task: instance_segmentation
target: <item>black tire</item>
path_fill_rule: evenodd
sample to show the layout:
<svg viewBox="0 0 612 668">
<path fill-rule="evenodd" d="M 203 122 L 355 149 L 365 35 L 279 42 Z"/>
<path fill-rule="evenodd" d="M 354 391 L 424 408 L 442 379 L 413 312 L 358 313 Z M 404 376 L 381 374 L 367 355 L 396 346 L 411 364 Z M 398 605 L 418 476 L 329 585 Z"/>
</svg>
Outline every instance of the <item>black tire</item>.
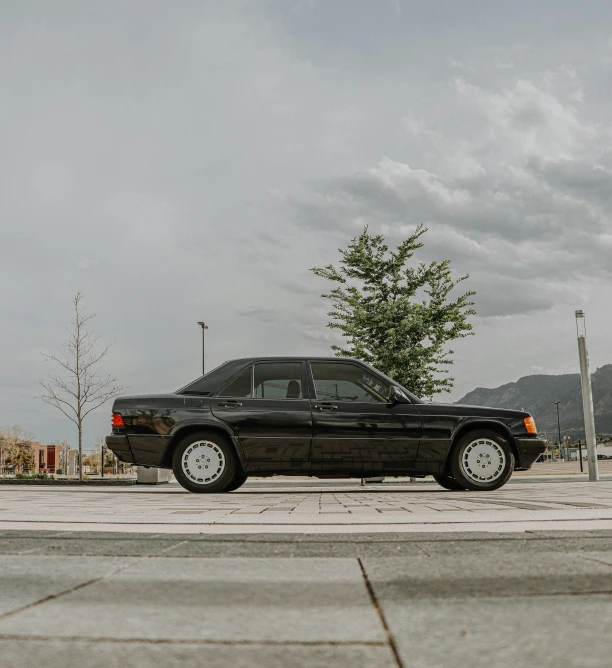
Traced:
<svg viewBox="0 0 612 668">
<path fill-rule="evenodd" d="M 188 435 L 181 439 L 177 445 L 173 454 L 172 463 L 173 470 L 176 480 L 187 490 L 194 493 L 222 493 L 228 491 L 237 474 L 241 473 L 236 454 L 233 445 L 218 433 L 203 430 Z"/>
<path fill-rule="evenodd" d="M 465 487 L 458 483 L 455 479 L 450 476 L 446 475 L 433 474 L 433 478 L 439 485 L 448 490 L 453 491 L 465 490 Z"/>
<path fill-rule="evenodd" d="M 244 474 L 241 470 L 237 471 L 233 481 L 228 486 L 225 491 L 230 492 L 234 491 L 243 485 L 247 481 L 248 476 Z"/>
<path fill-rule="evenodd" d="M 515 461 L 514 455 L 508 441 L 497 433 L 489 430 L 474 430 L 461 437 L 451 452 L 449 460 L 449 472 L 458 484 L 462 485 L 464 489 L 476 491 L 489 491 L 501 488 L 510 478 L 514 469 Z"/>
</svg>

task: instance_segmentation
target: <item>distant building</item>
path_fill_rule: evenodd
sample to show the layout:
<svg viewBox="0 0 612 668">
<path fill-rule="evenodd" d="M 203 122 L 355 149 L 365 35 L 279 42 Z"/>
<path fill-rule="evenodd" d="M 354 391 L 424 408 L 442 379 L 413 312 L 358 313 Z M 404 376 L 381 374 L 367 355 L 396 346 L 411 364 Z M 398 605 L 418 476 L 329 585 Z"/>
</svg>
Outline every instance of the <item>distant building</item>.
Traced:
<svg viewBox="0 0 612 668">
<path fill-rule="evenodd" d="M 34 466 L 33 471 L 36 473 L 55 473 L 57 469 L 61 468 L 60 457 L 62 446 L 58 445 L 45 445 L 37 442 L 33 442 L 28 444 L 34 455 Z"/>
</svg>

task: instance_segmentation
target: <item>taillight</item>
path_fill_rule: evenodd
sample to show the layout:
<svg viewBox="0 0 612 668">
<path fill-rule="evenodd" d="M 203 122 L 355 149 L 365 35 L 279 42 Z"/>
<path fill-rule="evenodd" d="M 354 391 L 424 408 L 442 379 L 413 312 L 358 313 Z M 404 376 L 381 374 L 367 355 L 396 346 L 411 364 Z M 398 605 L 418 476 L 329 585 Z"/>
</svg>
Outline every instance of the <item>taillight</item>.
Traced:
<svg viewBox="0 0 612 668">
<path fill-rule="evenodd" d="M 113 413 L 112 416 L 112 427 L 125 427 L 124 422 L 121 414 L 117 413 Z"/>
<path fill-rule="evenodd" d="M 537 430 L 535 422 L 533 417 L 529 416 L 529 417 L 524 418 L 524 425 L 527 432 L 528 433 L 533 434 L 537 434 Z"/>
</svg>

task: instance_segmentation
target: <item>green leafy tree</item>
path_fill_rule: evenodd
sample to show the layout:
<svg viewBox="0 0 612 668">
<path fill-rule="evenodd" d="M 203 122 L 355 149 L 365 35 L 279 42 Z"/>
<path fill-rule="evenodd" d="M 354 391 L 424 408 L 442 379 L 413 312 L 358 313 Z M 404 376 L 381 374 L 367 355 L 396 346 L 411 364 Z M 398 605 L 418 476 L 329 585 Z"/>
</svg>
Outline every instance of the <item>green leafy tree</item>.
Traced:
<svg viewBox="0 0 612 668">
<path fill-rule="evenodd" d="M 34 456 L 31 445 L 35 440 L 35 435 L 22 427 L 21 425 L 14 425 L 10 427 L 0 428 L 0 471 L 4 471 L 6 465 L 10 463 L 13 466 L 22 470 L 30 470 L 34 468 Z"/>
<path fill-rule="evenodd" d="M 467 279 L 469 275 L 453 279 L 449 260 L 416 263 L 412 261 L 416 251 L 424 246 L 420 239 L 428 230 L 421 224 L 412 235 L 393 250 L 389 250 L 382 235 L 370 235 L 366 226 L 363 233 L 353 239 L 347 249 L 339 249 L 341 256 L 338 269 L 332 265 L 310 269 L 336 286 L 323 296 L 331 301 L 332 309 L 328 314 L 333 319 L 327 327 L 340 330 L 346 339 L 346 347 L 332 345 L 337 356 L 358 358 L 373 365 L 419 396 L 429 396 L 452 389 L 454 379 L 448 376 L 454 350 L 446 349 L 448 342 L 474 334 L 468 317 L 477 314 L 470 299 L 476 292 L 468 291 L 453 301 L 448 296 L 456 285 Z"/>
<path fill-rule="evenodd" d="M 22 472 L 33 471 L 35 467 L 35 462 L 33 450 L 28 445 L 22 444 L 17 444 L 11 451 L 11 461 L 15 468 L 21 470 Z"/>
</svg>

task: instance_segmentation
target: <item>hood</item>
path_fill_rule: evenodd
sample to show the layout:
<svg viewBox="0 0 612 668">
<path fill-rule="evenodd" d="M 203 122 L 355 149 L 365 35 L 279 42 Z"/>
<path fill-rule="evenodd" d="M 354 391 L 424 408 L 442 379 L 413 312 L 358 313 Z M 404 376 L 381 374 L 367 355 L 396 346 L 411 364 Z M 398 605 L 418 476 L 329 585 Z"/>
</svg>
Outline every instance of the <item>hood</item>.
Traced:
<svg viewBox="0 0 612 668">
<path fill-rule="evenodd" d="M 431 405 L 446 408 L 453 414 L 455 413 L 468 416 L 472 415 L 477 416 L 491 416 L 515 418 L 523 418 L 531 415 L 528 411 L 496 407 L 478 406 L 466 404 L 446 403 L 440 403 L 434 402 L 426 405 Z"/>
</svg>

